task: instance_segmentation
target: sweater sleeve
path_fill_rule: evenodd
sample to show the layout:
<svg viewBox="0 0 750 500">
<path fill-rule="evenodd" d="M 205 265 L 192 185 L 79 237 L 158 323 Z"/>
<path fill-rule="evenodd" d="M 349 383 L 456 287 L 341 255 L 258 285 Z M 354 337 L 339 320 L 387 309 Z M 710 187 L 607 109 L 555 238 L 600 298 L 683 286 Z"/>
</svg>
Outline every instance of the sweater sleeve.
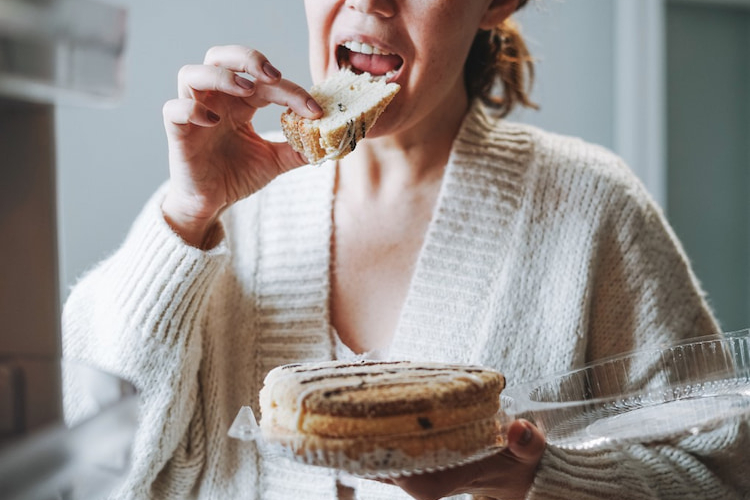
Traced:
<svg viewBox="0 0 750 500">
<path fill-rule="evenodd" d="M 200 471 L 201 436 L 203 435 L 200 401 L 201 394 L 197 375 L 201 359 L 201 328 L 212 285 L 226 264 L 228 250 L 224 241 L 208 253 L 186 245 L 165 223 L 160 207 L 163 194 L 163 189 L 155 194 L 138 217 L 121 247 L 111 256 L 85 275 L 75 286 L 63 309 L 63 353 L 67 366 L 89 366 L 117 376 L 133 384 L 138 392 L 140 425 L 134 440 L 131 472 L 118 498 L 148 498 L 161 470 L 170 469 L 171 475 L 179 477 L 188 492 Z M 64 375 L 64 404 L 67 421 L 71 423 L 87 416 L 96 408 L 96 397 L 92 395 L 87 378 L 74 370 L 66 369 Z"/>
<path fill-rule="evenodd" d="M 661 442 L 637 444 L 592 450 L 566 450 L 549 445 L 528 498 L 535 500 L 560 500 L 574 498 L 583 500 L 609 498 L 680 500 L 718 499 L 735 500 L 747 499 L 750 492 L 750 480 L 746 472 L 750 467 L 747 448 L 750 443 L 750 428 L 747 421 L 730 421 L 718 428 L 693 436 Z"/>
<path fill-rule="evenodd" d="M 587 350 L 586 357 L 590 361 L 634 350 L 666 344 L 692 337 L 719 334 L 719 329 L 698 282 L 692 272 L 685 254 L 660 210 L 637 184 L 607 196 L 607 207 L 597 238 L 591 273 Z M 718 429 L 680 440 L 578 451 L 563 449 L 549 443 L 528 499 L 591 499 L 598 498 L 661 499 L 740 499 L 750 491 L 750 482 L 744 477 L 750 463 L 746 453 L 750 442 L 747 422 L 731 422 Z"/>
<path fill-rule="evenodd" d="M 660 210 L 638 184 L 619 187 L 607 196 L 605 214 L 595 242 L 597 246 L 591 265 L 586 358 L 590 361 L 634 350 L 666 344 L 692 337 L 719 334 L 719 328 L 685 254 Z M 606 447 L 583 451 L 564 449 L 549 443 L 528 498 L 532 500 L 574 498 L 584 500 L 598 498 L 661 499 L 741 499 L 750 491 L 750 482 L 744 477 L 750 461 L 742 451 L 750 446 L 748 423 L 734 421 L 714 430 L 686 438 L 659 442 Z"/>
<path fill-rule="evenodd" d="M 670 344 L 683 339 L 720 334 L 720 329 L 707 302 L 705 294 L 691 268 L 685 252 L 659 209 L 639 184 L 616 191 L 607 200 L 601 225 L 596 236 L 596 248 L 591 262 L 590 293 L 586 360 L 591 361 L 639 349 Z"/>
</svg>

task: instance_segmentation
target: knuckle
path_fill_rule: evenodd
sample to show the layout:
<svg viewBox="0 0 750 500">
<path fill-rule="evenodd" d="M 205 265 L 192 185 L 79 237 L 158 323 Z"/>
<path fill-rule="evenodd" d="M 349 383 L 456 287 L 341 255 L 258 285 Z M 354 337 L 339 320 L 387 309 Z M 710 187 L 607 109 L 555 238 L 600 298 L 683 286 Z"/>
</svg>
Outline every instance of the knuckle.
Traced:
<svg viewBox="0 0 750 500">
<path fill-rule="evenodd" d="M 167 121 L 171 118 L 172 114 L 172 107 L 169 100 L 162 106 L 162 116 L 163 120 Z"/>
<path fill-rule="evenodd" d="M 162 112 L 164 116 L 172 116 L 180 112 L 185 106 L 185 99 L 172 99 L 165 102 L 162 108 Z"/>
<path fill-rule="evenodd" d="M 193 66 L 191 65 L 183 65 L 178 71 L 177 77 L 179 82 L 184 82 L 188 77 L 189 79 L 189 75 L 192 71 Z"/>
<path fill-rule="evenodd" d="M 168 100 L 163 104 L 162 109 L 162 115 L 166 117 L 171 112 L 174 107 L 174 100 Z"/>
<path fill-rule="evenodd" d="M 165 122 L 182 123 L 186 121 L 188 114 L 185 109 L 185 104 L 183 100 L 177 99 L 166 101 L 162 108 L 163 119 Z"/>
<path fill-rule="evenodd" d="M 244 55 L 247 59 L 252 60 L 254 60 L 258 58 L 258 57 L 262 57 L 262 55 L 257 49 L 250 47 L 244 47 Z"/>
<path fill-rule="evenodd" d="M 247 62 L 247 66 L 260 67 L 267 58 L 261 52 L 256 49 L 249 47 L 244 47 L 244 58 Z"/>
<path fill-rule="evenodd" d="M 209 62 L 215 60 L 217 57 L 218 52 L 222 49 L 218 46 L 213 46 L 208 49 L 207 50 L 204 57 L 204 61 L 208 63 Z"/>
</svg>

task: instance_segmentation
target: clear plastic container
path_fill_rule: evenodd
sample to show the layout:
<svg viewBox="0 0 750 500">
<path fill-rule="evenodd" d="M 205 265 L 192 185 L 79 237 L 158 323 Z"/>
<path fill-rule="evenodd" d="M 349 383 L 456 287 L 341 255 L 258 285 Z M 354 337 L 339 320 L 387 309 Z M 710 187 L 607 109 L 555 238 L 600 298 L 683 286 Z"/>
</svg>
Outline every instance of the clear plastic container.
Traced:
<svg viewBox="0 0 750 500">
<path fill-rule="evenodd" d="M 720 337 L 708 337 L 666 347 L 639 351 L 601 361 L 570 372 L 506 389 L 501 398 L 506 412 L 511 416 L 529 418 L 544 432 L 550 444 L 569 449 L 585 449 L 638 442 L 648 442 L 701 433 L 733 420 L 750 418 L 750 332 L 745 330 Z"/>
<path fill-rule="evenodd" d="M 368 450 L 353 457 L 344 452 L 333 449 L 323 450 L 310 450 L 268 441 L 263 438 L 252 409 L 246 406 L 241 408 L 228 433 L 229 436 L 244 441 L 254 441 L 264 455 L 272 459 L 282 457 L 305 464 L 339 469 L 355 476 L 373 479 L 383 479 L 410 476 L 416 474 L 435 472 L 455 467 L 485 458 L 504 449 L 507 443 L 507 425 L 511 422 L 502 410 L 496 414 L 494 425 L 498 429 L 494 444 L 470 454 L 462 453 L 445 449 L 429 449 L 419 456 L 413 457 L 386 446 L 380 447 L 377 442 L 371 443 L 372 438 L 362 438 L 375 446 L 367 446 Z"/>
</svg>

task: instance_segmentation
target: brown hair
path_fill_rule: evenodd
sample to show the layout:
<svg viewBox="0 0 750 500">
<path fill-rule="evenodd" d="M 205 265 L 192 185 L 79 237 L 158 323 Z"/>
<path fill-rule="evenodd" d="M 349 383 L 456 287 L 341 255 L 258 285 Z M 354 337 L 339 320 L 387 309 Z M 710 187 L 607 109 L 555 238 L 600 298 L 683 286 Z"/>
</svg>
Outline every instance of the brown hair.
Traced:
<svg viewBox="0 0 750 500">
<path fill-rule="evenodd" d="M 533 59 L 521 34 L 518 25 L 509 17 L 501 24 L 490 30 L 480 30 L 475 38 L 467 59 L 464 72 L 465 83 L 470 99 L 479 98 L 486 104 L 498 110 L 500 116 L 506 116 L 519 104 L 525 107 L 538 109 L 537 105 L 530 100 L 529 94 L 534 75 Z M 499 96 L 495 90 L 496 83 L 502 84 L 502 92 Z M 520 0 L 517 10 L 524 6 L 528 0 Z"/>
</svg>

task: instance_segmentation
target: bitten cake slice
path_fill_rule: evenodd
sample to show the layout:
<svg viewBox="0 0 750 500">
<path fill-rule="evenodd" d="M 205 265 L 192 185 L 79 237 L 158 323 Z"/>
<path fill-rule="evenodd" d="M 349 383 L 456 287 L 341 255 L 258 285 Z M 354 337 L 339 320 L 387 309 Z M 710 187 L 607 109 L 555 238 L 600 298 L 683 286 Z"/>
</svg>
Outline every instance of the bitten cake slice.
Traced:
<svg viewBox="0 0 750 500">
<path fill-rule="evenodd" d="M 281 366 L 269 372 L 260 395 L 262 417 L 260 425 L 263 438 L 286 449 L 288 456 L 308 463 L 339 468 L 361 475 L 396 475 L 403 471 L 422 470 L 457 464 L 485 450 L 504 444 L 504 436 L 497 417 L 500 409 L 499 395 L 506 383 L 501 373 L 484 367 L 436 363 L 398 362 L 370 362 L 350 363 L 334 362 Z"/>
<path fill-rule="evenodd" d="M 400 89 L 398 84 L 388 83 L 382 78 L 374 77 L 368 73 L 357 74 L 348 69 L 343 69 L 334 76 L 312 87 L 310 93 L 323 109 L 324 113 L 320 119 L 313 120 L 301 117 L 289 108 L 281 115 L 281 124 L 283 132 L 291 146 L 306 157 L 310 163 L 315 164 L 334 159 L 340 159 L 353 150 L 358 142 L 363 139 L 390 102 Z"/>
</svg>

